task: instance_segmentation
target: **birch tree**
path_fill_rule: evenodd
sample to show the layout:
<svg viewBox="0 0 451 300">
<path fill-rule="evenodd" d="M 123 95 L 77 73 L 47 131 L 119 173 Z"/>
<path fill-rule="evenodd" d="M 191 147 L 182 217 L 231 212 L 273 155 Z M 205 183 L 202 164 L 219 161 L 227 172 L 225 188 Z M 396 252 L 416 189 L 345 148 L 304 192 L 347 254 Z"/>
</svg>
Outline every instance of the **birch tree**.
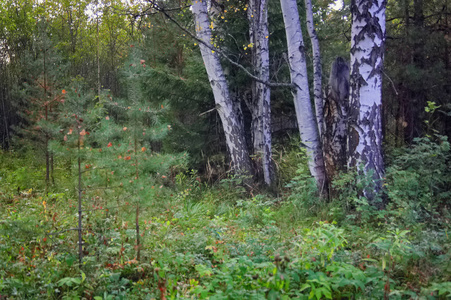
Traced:
<svg viewBox="0 0 451 300">
<path fill-rule="evenodd" d="M 288 54 L 290 69 L 291 80 L 294 86 L 294 102 L 299 129 L 302 142 L 305 144 L 309 161 L 309 168 L 312 175 L 315 179 L 320 192 L 327 193 L 327 182 L 323 156 L 317 125 L 310 100 L 305 53 L 305 49 L 297 5 L 296 0 L 280 0 L 285 26 L 288 49 Z"/>
<path fill-rule="evenodd" d="M 319 134 L 321 136 L 323 131 L 324 125 L 323 111 L 322 82 L 322 75 L 321 56 L 319 42 L 317 34 L 314 25 L 313 13 L 311 0 L 305 0 L 306 9 L 307 29 L 311 40 L 313 56 L 313 70 L 314 76 L 313 81 L 313 85 L 315 109 L 316 118 L 318 126 Z"/>
<path fill-rule="evenodd" d="M 262 155 L 261 163 L 263 171 L 264 181 L 266 185 L 271 186 L 273 183 L 274 177 L 271 159 L 272 155 L 271 128 L 271 116 L 270 87 L 262 82 L 254 81 L 252 87 L 252 98 L 247 103 L 252 115 L 252 133 L 254 153 L 258 153 Z M 252 64 L 254 69 L 254 73 L 264 82 L 269 82 L 270 71 L 269 66 L 269 36 L 267 14 L 268 4 L 268 0 L 250 0 L 248 13 L 250 41 L 252 45 Z"/>
<path fill-rule="evenodd" d="M 367 190 L 363 193 L 371 202 L 376 194 L 381 190 L 384 173 L 384 168 L 382 150 L 382 72 L 384 55 L 385 33 L 385 16 L 386 0 L 352 0 L 351 6 L 352 18 L 351 47 L 350 105 L 349 110 L 349 130 L 348 139 L 349 167 L 358 167 L 362 164 L 364 174 L 372 174 L 375 187 L 371 191 Z"/>
<path fill-rule="evenodd" d="M 192 11 L 194 15 L 197 38 L 204 42 L 199 45 L 216 104 L 216 109 L 220 117 L 223 126 L 226 142 L 231 159 L 233 167 L 236 173 L 252 175 L 251 164 L 244 133 L 244 128 L 239 116 L 239 107 L 231 99 L 228 86 L 222 66 L 217 52 L 207 47 L 205 44 L 210 44 L 212 41 L 211 23 L 208 14 L 207 1 L 202 1 L 192 0 Z"/>
</svg>

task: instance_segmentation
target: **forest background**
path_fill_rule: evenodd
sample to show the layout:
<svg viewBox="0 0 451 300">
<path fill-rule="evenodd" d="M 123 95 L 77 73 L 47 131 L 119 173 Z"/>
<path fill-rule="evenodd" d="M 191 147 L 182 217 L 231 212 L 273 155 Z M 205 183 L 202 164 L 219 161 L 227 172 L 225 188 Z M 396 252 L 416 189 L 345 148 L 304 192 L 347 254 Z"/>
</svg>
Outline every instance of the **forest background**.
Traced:
<svg viewBox="0 0 451 300">
<path fill-rule="evenodd" d="M 283 12 L 278 0 L 267 1 L 268 70 L 256 67 L 259 63 L 252 4 L 266 1 L 211 1 L 208 8 L 212 38 L 206 51 L 218 57 L 242 134 L 248 173 L 237 172 L 237 167 L 209 74 L 199 48 L 204 46 L 196 26 L 196 12 L 187 1 L 18 1 L 2 0 L 0 11 L 0 164 L 0 238 L 1 260 L 0 299 L 42 298 L 46 299 L 261 298 L 280 299 L 297 298 L 345 298 L 444 299 L 451 295 L 450 198 L 451 175 L 449 137 L 451 133 L 450 68 L 450 5 L 447 0 L 387 1 L 381 116 L 385 172 L 381 181 L 361 166 L 341 167 L 328 171 L 327 190 L 312 174 L 309 143 L 299 139 L 299 125 L 292 93 L 290 59 Z M 321 55 L 322 97 L 331 102 L 329 74 L 337 56 L 349 61 L 352 37 L 352 3 L 316 0 L 311 7 Z M 306 71 L 313 107 L 315 103 L 315 55 L 308 30 L 308 1 L 296 1 L 305 44 Z M 256 91 L 271 85 L 270 115 L 265 114 Z M 271 152 L 260 149 L 255 127 L 271 134 Z M 265 161 L 272 175 L 266 178 Z M 265 117 L 268 127 L 258 125 Z"/>
</svg>

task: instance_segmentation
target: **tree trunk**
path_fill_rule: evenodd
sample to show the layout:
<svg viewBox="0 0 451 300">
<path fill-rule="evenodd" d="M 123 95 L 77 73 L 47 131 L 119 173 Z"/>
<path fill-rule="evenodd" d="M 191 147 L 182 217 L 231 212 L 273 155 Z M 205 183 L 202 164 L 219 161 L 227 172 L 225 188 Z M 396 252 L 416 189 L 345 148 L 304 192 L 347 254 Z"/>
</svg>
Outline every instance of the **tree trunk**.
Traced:
<svg viewBox="0 0 451 300">
<path fill-rule="evenodd" d="M 351 87 L 350 96 L 348 149 L 349 157 L 348 166 L 353 168 L 363 166 L 364 175 L 372 174 L 374 188 L 365 190 L 364 194 L 370 202 L 374 202 L 375 196 L 382 190 L 382 181 L 384 174 L 384 167 L 382 151 L 382 123 L 381 119 L 382 97 L 382 74 L 385 39 L 385 14 L 386 0 L 352 0 L 351 8 L 352 16 L 351 72 L 350 83 Z"/>
<path fill-rule="evenodd" d="M 202 56 L 214 96 L 217 110 L 222 122 L 227 145 L 235 173 L 251 175 L 252 171 L 249 154 L 247 148 L 244 132 L 244 128 L 239 116 L 239 108 L 231 99 L 226 79 L 217 53 L 201 43 L 200 48 Z M 209 45 L 212 37 L 206 1 L 200 1 L 192 0 L 192 11 L 194 15 L 196 24 L 196 33 L 199 39 Z"/>
<path fill-rule="evenodd" d="M 327 178 L 332 181 L 338 172 L 347 170 L 347 153 L 346 149 L 347 133 L 348 124 L 347 123 L 347 106 L 349 94 L 349 67 L 347 62 L 343 58 L 339 57 L 332 63 L 330 74 L 328 88 L 326 92 L 324 110 L 324 120 L 325 126 L 323 131 L 322 140 L 323 149 Z"/>
<path fill-rule="evenodd" d="M 318 126 L 319 135 L 321 136 L 324 128 L 323 108 L 322 85 L 322 75 L 321 56 L 319 42 L 314 25 L 312 6 L 311 0 L 305 0 L 306 9 L 307 25 L 308 32 L 311 40 L 312 45 L 313 59 L 313 67 L 314 77 L 313 81 L 314 89 L 314 98 L 316 118 Z"/>
<path fill-rule="evenodd" d="M 49 107 L 48 107 L 47 84 L 47 75 L 46 62 L 47 54 L 46 56 L 47 51 L 46 40 L 46 35 L 43 40 L 44 41 L 43 58 L 43 81 L 44 79 L 43 86 L 43 96 L 45 116 L 45 120 L 47 123 L 48 119 L 48 113 Z M 50 178 L 50 161 L 49 144 L 50 137 L 46 129 L 45 136 L 45 144 L 44 146 L 46 166 L 45 185 L 45 192 L 47 195 L 49 186 Z M 46 29 L 45 32 L 46 34 Z"/>
<path fill-rule="evenodd" d="M 101 85 L 100 66 L 100 46 L 99 27 L 99 4 L 98 0 L 96 2 L 96 53 L 97 73 L 97 96 L 100 101 Z"/>
<path fill-rule="evenodd" d="M 251 127 L 252 131 L 253 145 L 254 154 L 261 154 L 261 164 L 258 164 L 263 171 L 265 185 L 272 186 L 274 181 L 274 177 L 272 165 L 271 119 L 270 89 L 267 85 L 254 81 L 252 88 L 252 98 L 248 106 L 252 115 L 252 123 Z M 250 0 L 248 10 L 250 41 L 253 45 L 252 50 L 252 64 L 254 68 L 254 72 L 258 77 L 264 81 L 269 82 L 269 36 L 267 16 L 267 0 Z"/>
<path fill-rule="evenodd" d="M 79 268 L 82 269 L 83 265 L 83 245 L 82 230 L 83 232 L 82 225 L 82 181 L 81 158 L 81 145 L 80 126 L 77 126 L 77 135 L 78 139 L 77 148 L 77 153 L 78 159 L 77 157 L 78 169 L 78 229 L 77 227 L 78 234 L 78 238 L 79 264 Z"/>
<path fill-rule="evenodd" d="M 307 154 L 309 159 L 309 168 L 312 175 L 315 179 L 320 192 L 323 194 L 327 194 L 327 182 L 323 156 L 318 130 L 310 99 L 304 46 L 300 21 L 296 0 L 280 0 L 285 26 L 287 39 L 291 81 L 295 85 L 294 96 L 294 102 L 299 129 L 301 138 L 307 150 Z"/>
</svg>

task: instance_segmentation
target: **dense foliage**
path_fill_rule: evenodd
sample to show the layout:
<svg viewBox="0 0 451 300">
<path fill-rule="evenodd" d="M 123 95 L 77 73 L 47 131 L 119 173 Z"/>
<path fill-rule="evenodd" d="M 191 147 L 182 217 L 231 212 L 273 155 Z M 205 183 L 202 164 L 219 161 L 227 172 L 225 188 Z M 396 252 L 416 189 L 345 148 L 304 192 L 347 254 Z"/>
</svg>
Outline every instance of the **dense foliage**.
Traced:
<svg viewBox="0 0 451 300">
<path fill-rule="evenodd" d="M 319 198 L 317 185 L 309 172 L 306 148 L 296 137 L 298 132 L 290 88 L 284 87 L 271 89 L 273 164 L 278 178 L 272 190 L 263 187 L 257 170 L 255 180 L 232 174 L 222 127 L 197 40 L 193 39 L 194 23 L 187 1 L 156 1 L 165 14 L 150 8 L 148 1 L 91 0 L 38 1 L 0 0 L 0 299 L 434 299 L 451 298 L 451 223 L 450 74 L 449 3 L 444 0 L 389 1 L 387 8 L 387 44 L 384 74 L 384 118 L 386 171 L 382 192 L 370 201 L 363 195 L 375 189 L 371 175 L 356 170 L 342 173 L 332 180 L 330 198 Z M 217 26 L 211 43 L 231 59 L 221 58 L 233 100 L 240 105 L 240 114 L 247 135 L 251 135 L 251 112 L 245 104 L 252 94 L 252 80 L 244 70 L 252 70 L 252 45 L 249 41 L 248 1 L 218 1 L 221 12 L 211 26 Z M 351 0 L 332 7 L 333 1 L 315 0 L 312 6 L 323 59 L 323 82 L 327 82 L 328 65 L 338 56 L 349 57 Z M 290 74 L 285 33 L 279 0 L 269 0 L 270 62 L 271 82 L 288 83 Z M 309 80 L 313 72 L 309 39 L 305 39 Z M 304 1 L 298 1 L 301 20 L 305 24 Z M 256 166 L 261 157 L 255 152 L 251 158 Z"/>
<path fill-rule="evenodd" d="M 284 195 L 276 198 L 261 194 L 252 197 L 239 184 L 239 178 L 230 177 L 212 188 L 203 182 L 195 171 L 178 173 L 173 179 L 168 169 L 153 178 L 153 183 L 139 199 L 140 211 L 139 225 L 141 256 L 137 261 L 136 253 L 135 198 L 139 189 L 130 189 L 135 183 L 115 189 L 85 189 L 83 203 L 83 266 L 77 267 L 77 244 L 76 240 L 77 206 L 71 189 L 72 181 L 69 175 L 59 177 L 59 186 L 68 188 L 46 195 L 39 192 L 43 184 L 36 180 L 43 166 L 33 166 L 32 159 L 5 152 L 2 156 L 2 195 L 0 245 L 2 249 L 0 293 L 12 299 L 31 298 L 97 299 L 208 298 L 220 299 L 281 298 L 331 298 L 336 299 L 357 297 L 379 299 L 389 295 L 394 299 L 417 298 L 444 299 L 450 295 L 451 266 L 448 209 L 445 201 L 447 188 L 444 184 L 449 181 L 449 143 L 445 141 L 419 140 L 415 146 L 398 156 L 387 176 L 387 184 L 392 203 L 387 210 L 376 210 L 350 188 L 351 175 L 342 176 L 335 184 L 341 191 L 341 197 L 329 203 L 318 203 L 311 199 L 316 185 L 308 185 L 302 167 Z M 443 159 L 448 161 L 436 173 L 424 168 L 423 162 L 442 165 Z M 303 154 L 284 153 L 282 160 L 298 157 L 302 161 Z M 90 158 L 94 171 L 84 176 L 88 180 L 94 178 L 96 163 Z M 23 193 L 17 193 L 17 184 L 22 184 Z M 418 156 L 428 160 L 419 162 Z M 83 163 L 83 169 L 92 167 Z"/>
</svg>

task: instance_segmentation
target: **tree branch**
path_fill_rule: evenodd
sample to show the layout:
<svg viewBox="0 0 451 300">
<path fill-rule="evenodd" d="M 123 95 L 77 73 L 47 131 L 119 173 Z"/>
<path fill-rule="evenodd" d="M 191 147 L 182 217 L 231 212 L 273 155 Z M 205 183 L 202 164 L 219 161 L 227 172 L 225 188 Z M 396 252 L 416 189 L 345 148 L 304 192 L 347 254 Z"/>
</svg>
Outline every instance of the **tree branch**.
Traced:
<svg viewBox="0 0 451 300">
<path fill-rule="evenodd" d="M 295 85 L 292 83 L 280 83 L 268 82 L 261 79 L 253 74 L 242 65 L 236 62 L 225 54 L 222 50 L 214 47 L 200 39 L 194 34 L 188 30 L 179 23 L 172 17 L 168 14 L 168 10 L 161 7 L 152 0 L 147 1 L 152 5 L 154 9 L 160 12 L 184 32 L 189 35 L 192 39 L 196 40 L 198 43 L 203 45 L 209 49 L 218 53 L 229 62 L 233 65 L 244 71 L 246 75 L 256 81 L 266 85 L 273 88 L 278 87 L 286 87 L 295 88 Z"/>
</svg>

